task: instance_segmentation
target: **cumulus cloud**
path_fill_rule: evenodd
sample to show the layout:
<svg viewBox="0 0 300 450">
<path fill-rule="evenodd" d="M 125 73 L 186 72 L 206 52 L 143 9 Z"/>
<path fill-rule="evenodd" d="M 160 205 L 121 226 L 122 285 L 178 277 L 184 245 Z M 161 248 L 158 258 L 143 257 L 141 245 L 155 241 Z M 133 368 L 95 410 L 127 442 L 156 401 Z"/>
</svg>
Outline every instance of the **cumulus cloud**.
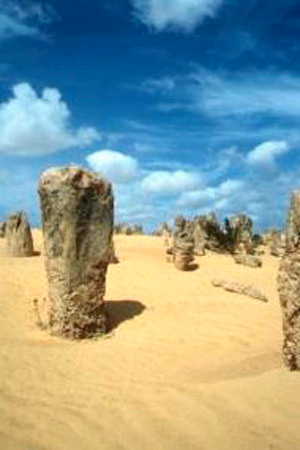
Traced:
<svg viewBox="0 0 300 450">
<path fill-rule="evenodd" d="M 283 141 L 269 141 L 263 143 L 259 145 L 249 152 L 246 159 L 248 163 L 254 166 L 262 166 L 265 168 L 274 168 L 275 162 L 276 157 L 280 156 L 286 153 L 291 149 L 287 142 Z"/>
<path fill-rule="evenodd" d="M 11 155 L 32 156 L 50 154 L 64 149 L 89 145 L 95 141 L 101 139 L 99 133 L 93 127 L 82 127 L 76 130 L 71 127 L 70 122 L 71 114 L 69 109 L 65 102 L 63 102 L 59 90 L 52 88 L 45 88 L 39 97 L 37 93 L 28 83 L 22 83 L 14 86 L 13 91 L 13 97 L 6 102 L 0 103 L 0 153 L 6 153 Z"/>
<path fill-rule="evenodd" d="M 244 185 L 243 180 L 227 179 L 218 185 L 214 187 L 208 186 L 202 189 L 182 193 L 177 202 L 178 206 L 185 208 L 192 208 L 207 207 L 213 209 L 223 209 L 228 206 L 230 198 L 232 201 L 232 196 L 233 196 L 240 192 Z"/>
<path fill-rule="evenodd" d="M 135 14 L 143 23 L 157 31 L 162 31 L 167 29 L 179 30 L 185 32 L 191 32 L 208 17 L 214 17 L 223 0 L 131 0 L 135 9 Z"/>
<path fill-rule="evenodd" d="M 50 5 L 27 1 L 26 3 L 21 0 L 16 0 L 12 1 L 8 0 L 0 0 L 0 40 L 11 38 L 19 36 L 42 37 L 43 35 L 40 29 L 40 25 L 48 24 L 49 23 L 56 18 L 56 13 Z"/>
<path fill-rule="evenodd" d="M 121 184 L 131 182 L 137 177 L 138 173 L 138 163 L 136 159 L 130 156 L 117 151 L 105 149 L 105 150 L 98 151 L 88 155 L 86 159 L 90 167 L 95 171 L 100 172 L 104 175 L 111 181 L 117 184 Z"/>
<path fill-rule="evenodd" d="M 175 171 L 153 171 L 143 179 L 142 184 L 142 189 L 146 192 L 153 194 L 164 195 L 172 195 L 177 194 L 182 192 L 182 191 L 195 189 L 197 187 L 201 184 L 201 178 L 199 174 L 185 171 L 181 170 Z"/>
</svg>

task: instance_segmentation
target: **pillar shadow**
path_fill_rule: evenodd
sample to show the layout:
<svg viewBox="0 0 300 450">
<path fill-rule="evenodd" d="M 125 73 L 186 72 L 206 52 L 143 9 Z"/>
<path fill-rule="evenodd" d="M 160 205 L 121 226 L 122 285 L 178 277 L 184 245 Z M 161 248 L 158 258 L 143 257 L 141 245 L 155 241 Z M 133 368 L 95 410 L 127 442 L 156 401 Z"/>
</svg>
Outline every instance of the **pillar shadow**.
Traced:
<svg viewBox="0 0 300 450">
<path fill-rule="evenodd" d="M 200 266 L 196 263 L 192 263 L 194 264 L 190 264 L 187 269 L 186 271 L 194 271 L 198 269 L 199 267 Z"/>
<path fill-rule="evenodd" d="M 122 322 L 132 319 L 136 316 L 142 314 L 146 307 L 140 302 L 136 300 L 118 300 L 114 301 L 105 301 L 105 307 L 108 319 L 108 331 L 111 331 L 118 327 Z"/>
</svg>

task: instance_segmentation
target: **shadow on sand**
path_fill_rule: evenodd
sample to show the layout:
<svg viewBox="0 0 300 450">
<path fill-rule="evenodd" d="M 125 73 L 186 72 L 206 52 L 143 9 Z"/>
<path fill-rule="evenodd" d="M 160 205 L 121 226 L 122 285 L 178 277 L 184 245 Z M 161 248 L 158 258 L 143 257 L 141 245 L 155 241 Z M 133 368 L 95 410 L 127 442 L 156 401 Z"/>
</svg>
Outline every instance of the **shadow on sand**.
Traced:
<svg viewBox="0 0 300 450">
<path fill-rule="evenodd" d="M 230 362 L 219 366 L 211 367 L 205 367 L 199 374 L 199 378 L 200 382 L 211 384 L 226 381 L 237 379 L 254 377 L 262 375 L 268 372 L 271 372 L 280 368 L 284 366 L 283 365 L 280 352 L 276 351 L 270 351 L 270 352 L 261 354 L 234 362 Z"/>
<path fill-rule="evenodd" d="M 138 315 L 142 314 L 146 308 L 141 302 L 134 300 L 120 300 L 116 301 L 106 301 L 105 306 L 108 318 L 108 331 L 112 331 L 116 328 L 123 322 L 131 319 Z"/>
<path fill-rule="evenodd" d="M 190 264 L 186 270 L 187 271 L 194 271 L 198 269 L 199 267 L 200 266 L 196 263 L 192 263 L 194 264 Z"/>
</svg>

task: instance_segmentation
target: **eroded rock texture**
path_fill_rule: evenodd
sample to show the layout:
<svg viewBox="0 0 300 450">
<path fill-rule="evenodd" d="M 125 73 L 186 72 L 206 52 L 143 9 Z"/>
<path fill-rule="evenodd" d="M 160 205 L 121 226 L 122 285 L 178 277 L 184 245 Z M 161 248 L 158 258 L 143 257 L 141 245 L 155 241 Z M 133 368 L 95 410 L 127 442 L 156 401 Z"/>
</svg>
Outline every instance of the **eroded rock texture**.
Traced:
<svg viewBox="0 0 300 450">
<path fill-rule="evenodd" d="M 234 254 L 234 259 L 237 264 L 239 264 L 254 268 L 257 268 L 262 266 L 262 261 L 259 257 L 251 255 L 245 254 L 236 254 L 235 256 Z"/>
<path fill-rule="evenodd" d="M 5 233 L 6 241 L 7 255 L 14 257 L 29 257 L 34 254 L 33 241 L 30 225 L 27 218 L 25 212 L 21 211 L 11 214 L 6 223 Z"/>
<path fill-rule="evenodd" d="M 227 291 L 247 296 L 264 302 L 268 302 L 267 298 L 260 290 L 255 287 L 251 285 L 247 285 L 232 281 L 220 280 L 216 279 L 212 281 L 212 285 L 215 287 L 220 287 Z"/>
<path fill-rule="evenodd" d="M 53 334 L 76 339 L 102 334 L 106 331 L 106 316 L 104 306 L 105 285 L 107 268 L 111 258 L 112 252 L 113 216 L 113 197 L 111 185 L 105 180 L 92 173 L 77 167 L 48 169 L 41 177 L 39 186 L 45 247 L 46 265 L 49 287 L 49 296 L 46 309 L 47 325 Z"/>
<path fill-rule="evenodd" d="M 205 250 L 206 246 L 207 236 L 203 226 L 203 218 L 197 216 L 194 220 L 194 233 L 195 251 L 195 255 L 200 256 L 204 256 L 205 254 Z"/>
<path fill-rule="evenodd" d="M 110 264 L 118 264 L 119 262 L 119 260 L 117 256 L 116 257 L 115 246 L 113 240 L 112 240 L 111 244 L 111 248 L 110 261 L 109 259 Z"/>
<path fill-rule="evenodd" d="M 284 255 L 285 251 L 285 234 L 279 231 L 273 231 L 271 232 L 269 244 L 270 248 L 270 253 L 272 256 L 281 257 Z M 288 229 L 287 232 L 289 232 Z"/>
<path fill-rule="evenodd" d="M 172 249 L 174 265 L 179 270 L 186 271 L 191 269 L 191 264 L 194 259 L 194 247 L 193 228 L 190 223 L 183 216 L 178 216 L 175 220 L 175 227 L 173 237 L 173 249 Z"/>
<path fill-rule="evenodd" d="M 5 236 L 6 222 L 0 222 L 0 238 L 4 238 Z"/>
<path fill-rule="evenodd" d="M 290 370 L 300 370 L 300 242 L 299 238 L 300 234 L 300 191 L 292 193 L 291 203 L 288 218 L 286 233 L 286 248 L 285 253 L 281 261 L 279 270 L 278 281 L 279 294 L 283 318 L 283 333 L 284 337 L 283 346 L 283 356 L 284 362 Z"/>
<path fill-rule="evenodd" d="M 227 247 L 231 253 L 254 254 L 254 248 L 252 240 L 253 231 L 252 233 L 253 224 L 251 218 L 244 214 L 240 214 L 233 216 L 229 219 L 225 219 L 225 223 L 227 240 Z"/>
</svg>

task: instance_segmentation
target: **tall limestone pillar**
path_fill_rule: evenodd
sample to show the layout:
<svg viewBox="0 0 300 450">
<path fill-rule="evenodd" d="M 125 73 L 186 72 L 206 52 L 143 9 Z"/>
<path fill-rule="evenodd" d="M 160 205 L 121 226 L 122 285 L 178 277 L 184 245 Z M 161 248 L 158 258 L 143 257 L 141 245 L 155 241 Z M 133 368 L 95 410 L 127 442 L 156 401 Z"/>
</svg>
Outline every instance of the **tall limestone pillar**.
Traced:
<svg viewBox="0 0 300 450">
<path fill-rule="evenodd" d="M 62 168 L 55 168 L 48 170 L 42 174 L 39 185 L 39 192 L 41 203 L 47 277 L 49 285 L 49 296 L 46 309 L 47 325 L 53 334 L 74 339 L 90 337 L 104 333 L 106 329 L 106 316 L 104 306 L 104 298 L 107 267 L 110 261 L 111 253 L 113 226 L 113 197 L 111 184 L 95 174 L 78 167 L 73 166 Z"/>
<path fill-rule="evenodd" d="M 292 195 L 287 224 L 286 235 L 286 246 L 285 253 L 281 261 L 279 270 L 278 281 L 279 294 L 283 317 L 283 359 L 286 366 L 291 370 L 300 370 L 300 191 L 295 191 Z"/>
</svg>

